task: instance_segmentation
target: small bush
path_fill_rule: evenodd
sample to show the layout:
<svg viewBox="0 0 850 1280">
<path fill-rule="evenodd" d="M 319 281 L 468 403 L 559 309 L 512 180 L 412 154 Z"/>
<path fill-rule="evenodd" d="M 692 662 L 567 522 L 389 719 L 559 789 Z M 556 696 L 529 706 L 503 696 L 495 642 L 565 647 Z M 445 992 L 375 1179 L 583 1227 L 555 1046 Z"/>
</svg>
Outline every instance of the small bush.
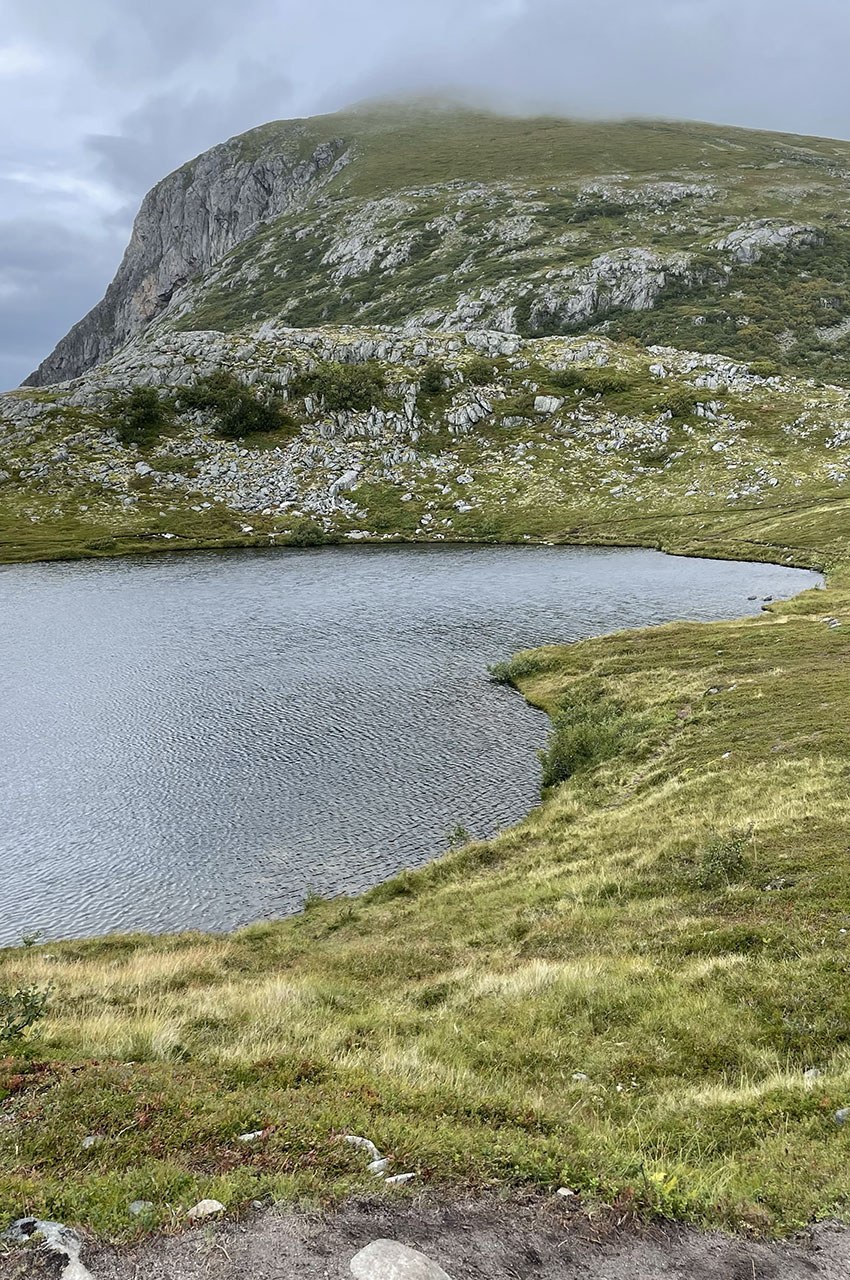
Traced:
<svg viewBox="0 0 850 1280">
<path fill-rule="evenodd" d="M 501 417 L 531 417 L 534 412 L 535 394 L 523 391 L 513 395 L 505 397 L 497 406 Z"/>
<path fill-rule="evenodd" d="M 50 997 L 50 990 L 32 986 L 18 989 L 14 992 L 0 992 L 0 1051 L 8 1051 L 18 1046 L 29 1029 L 44 1016 Z"/>
<path fill-rule="evenodd" d="M 515 685 L 518 680 L 535 675 L 546 669 L 539 657 L 531 653 L 517 655 L 508 661 L 493 664 L 488 667 L 488 672 L 493 683 L 508 685 Z"/>
<path fill-rule="evenodd" d="M 708 844 L 700 853 L 693 867 L 692 878 L 695 885 L 700 888 L 711 888 L 728 885 L 743 878 L 749 868 L 748 846 L 752 835 L 751 830 L 734 829 L 725 836 L 715 835 Z"/>
<path fill-rule="evenodd" d="M 705 393 L 685 387 L 678 387 L 670 390 L 664 394 L 658 402 L 659 407 L 662 411 L 669 410 L 675 418 L 685 418 L 692 414 L 697 404 L 705 400 Z"/>
<path fill-rule="evenodd" d="M 753 361 L 749 366 L 749 372 L 754 376 L 768 378 L 779 375 L 781 371 L 779 365 L 771 360 L 765 359 Z"/>
<path fill-rule="evenodd" d="M 357 366 L 328 361 L 322 361 L 312 371 L 299 374 L 291 384 L 292 394 L 298 397 L 309 395 L 322 399 L 326 410 L 333 412 L 348 411 L 365 411 L 382 402 L 386 393 L 386 384 L 383 369 L 373 360 Z"/>
<path fill-rule="evenodd" d="M 116 433 L 121 444 L 127 446 L 132 444 L 147 445 L 154 443 L 170 422 L 166 406 L 160 398 L 156 389 L 152 387 L 135 386 L 125 395 L 114 395 L 107 408 L 107 416 Z"/>
<path fill-rule="evenodd" d="M 181 388 L 177 394 L 182 411 L 196 409 L 212 413 L 217 417 L 217 433 L 227 439 L 241 438 L 251 433 L 279 431 L 284 425 L 293 425 L 279 397 L 265 398 L 243 383 L 234 375 L 221 369 L 188 387 Z"/>
<path fill-rule="evenodd" d="M 446 381 L 446 371 L 440 363 L 432 360 L 426 363 L 422 371 L 419 384 L 420 394 L 427 398 L 434 398 L 442 394 Z"/>
<path fill-rule="evenodd" d="M 627 373 L 605 367 L 583 368 L 569 366 L 563 370 L 549 372 L 548 383 L 551 388 L 558 390 L 578 388 L 587 394 L 610 394 L 629 390 L 632 385 L 632 380 Z"/>
<path fill-rule="evenodd" d="M 578 691 L 562 703 L 562 709 L 554 716 L 546 750 L 539 753 L 543 769 L 543 788 L 551 787 L 595 766 L 625 750 L 637 745 L 639 724 L 634 714 L 620 704 L 590 689 L 584 692 Z"/>
<path fill-rule="evenodd" d="M 464 379 L 469 385 L 485 385 L 493 380 L 495 371 L 494 362 L 482 356 L 475 356 L 463 368 Z"/>
<path fill-rule="evenodd" d="M 447 839 L 447 845 L 450 850 L 455 850 L 463 847 L 471 842 L 473 838 L 471 832 L 461 824 L 457 823 L 448 834 Z"/>
<path fill-rule="evenodd" d="M 291 533 L 285 537 L 287 545 L 302 548 L 321 547 L 332 541 L 339 541 L 338 537 L 331 537 L 312 519 L 305 517 L 294 522 Z"/>
<path fill-rule="evenodd" d="M 569 220 L 573 223 L 581 223 L 599 218 L 619 218 L 625 216 L 629 210 L 621 203 L 602 197 L 579 200 Z"/>
</svg>

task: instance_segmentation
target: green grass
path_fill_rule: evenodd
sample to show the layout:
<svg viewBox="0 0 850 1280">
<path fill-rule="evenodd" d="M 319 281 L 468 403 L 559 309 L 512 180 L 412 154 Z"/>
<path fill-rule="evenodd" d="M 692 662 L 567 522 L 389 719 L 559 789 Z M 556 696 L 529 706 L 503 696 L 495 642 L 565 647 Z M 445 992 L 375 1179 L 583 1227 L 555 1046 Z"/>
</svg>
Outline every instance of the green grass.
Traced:
<svg viewBox="0 0 850 1280">
<path fill-rule="evenodd" d="M 510 542 L 527 540 L 656 546 L 667 550 L 828 566 L 850 557 L 846 487 L 840 476 L 850 472 L 850 447 L 832 440 L 850 416 L 848 392 L 791 378 L 738 391 L 701 389 L 667 357 L 671 376 L 659 380 L 648 373 L 653 357 L 637 343 L 598 343 L 607 365 L 582 362 L 555 367 L 583 346 L 583 339 L 542 339 L 525 343 L 515 359 L 480 360 L 467 348 L 452 354 L 448 335 L 438 357 L 412 358 L 409 364 L 359 366 L 327 362 L 296 379 L 294 390 L 303 394 L 320 375 L 334 391 L 330 406 L 354 405 L 353 435 L 334 442 L 337 475 L 353 460 L 363 469 L 353 495 L 362 514 L 332 514 L 323 532 L 425 540 Z M 6 446 L 1 465 L 13 473 L 0 502 L 0 562 L 97 556 L 130 552 L 299 542 L 291 537 L 293 518 L 284 511 L 243 514 L 216 501 L 202 511 L 191 509 L 218 495 L 217 483 L 195 493 L 192 484 L 201 456 L 187 423 L 176 417 L 157 445 L 135 453 L 104 442 L 99 414 L 54 403 L 19 443 Z M 398 408 L 397 382 L 419 383 L 420 434 L 410 460 L 395 464 L 390 480 L 383 462 L 388 447 L 413 444 L 406 434 L 370 437 L 357 423 L 373 400 Z M 301 399 L 294 399 L 287 429 L 248 437 L 243 445 L 275 467 L 275 450 L 326 442 L 321 409 L 308 414 Z M 465 434 L 450 431 L 446 416 L 470 391 L 459 377 L 466 370 L 493 410 Z M 252 360 L 269 377 L 282 359 L 304 369 L 304 356 L 280 343 L 258 344 Z M 143 455 L 159 475 L 174 471 L 187 479 L 184 485 L 135 475 L 134 464 Z M 538 393 L 556 395 L 564 404 L 554 416 L 534 413 Z M 72 436 L 68 469 L 53 469 L 52 455 Z M 242 467 L 245 457 L 237 442 L 224 443 L 222 457 Z M 699 418 L 695 408 L 709 398 L 719 406 L 720 420 Z M 339 342 L 375 336 L 374 330 L 330 330 Z M 93 476 L 103 466 L 113 477 L 106 489 Z M 657 415 L 667 409 L 673 413 L 659 437 Z M 53 470 L 45 477 L 31 473 L 46 461 Z M 471 485 L 456 481 L 466 471 L 474 475 Z M 745 491 L 754 478 L 762 488 L 756 494 Z M 121 504 L 126 494 L 139 499 L 131 508 Z M 718 437 L 729 445 L 722 453 L 713 449 Z M 321 467 L 304 478 L 321 482 Z M 353 372 L 366 382 L 348 385 Z M 435 363 L 444 387 L 434 381 Z"/>
</svg>

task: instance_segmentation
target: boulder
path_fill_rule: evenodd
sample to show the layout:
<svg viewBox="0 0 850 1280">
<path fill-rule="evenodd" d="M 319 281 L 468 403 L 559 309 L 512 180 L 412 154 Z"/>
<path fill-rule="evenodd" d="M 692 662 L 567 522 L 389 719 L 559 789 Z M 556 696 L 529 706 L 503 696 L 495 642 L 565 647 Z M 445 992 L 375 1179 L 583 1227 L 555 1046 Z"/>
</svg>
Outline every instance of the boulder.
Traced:
<svg viewBox="0 0 850 1280">
<path fill-rule="evenodd" d="M 539 395 L 535 397 L 534 406 L 534 412 L 548 415 L 555 413 L 562 407 L 564 400 L 558 397 L 543 395 Z"/>
<path fill-rule="evenodd" d="M 378 1239 L 360 1250 L 351 1261 L 350 1270 L 356 1280 L 451 1280 L 446 1272 L 435 1262 L 416 1250 L 392 1240 Z"/>
</svg>

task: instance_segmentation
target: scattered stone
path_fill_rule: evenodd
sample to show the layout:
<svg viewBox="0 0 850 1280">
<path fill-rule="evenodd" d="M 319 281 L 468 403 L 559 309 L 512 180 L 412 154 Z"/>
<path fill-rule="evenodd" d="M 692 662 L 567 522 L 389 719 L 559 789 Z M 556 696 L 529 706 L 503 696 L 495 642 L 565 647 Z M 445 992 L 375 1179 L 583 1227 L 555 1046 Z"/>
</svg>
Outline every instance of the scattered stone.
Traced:
<svg viewBox="0 0 850 1280">
<path fill-rule="evenodd" d="M 226 1211 L 225 1207 L 220 1201 L 213 1199 L 204 1199 L 188 1210 L 187 1216 L 190 1221 L 198 1221 L 215 1216 Z"/>
<path fill-rule="evenodd" d="M 0 1240 L 13 1244 L 25 1244 L 35 1235 L 41 1235 L 48 1250 L 63 1255 L 67 1258 L 67 1262 L 61 1273 L 61 1280 L 92 1280 L 91 1274 L 80 1260 L 82 1242 L 75 1232 L 62 1224 L 47 1220 L 33 1218 L 18 1219 L 0 1236 Z"/>
<path fill-rule="evenodd" d="M 803 1073 L 804 1079 L 812 1081 L 822 1078 L 823 1072 L 817 1068 L 813 1067 L 808 1069 Z"/>
<path fill-rule="evenodd" d="M 577 1193 L 570 1188 L 564 1187 L 559 1187 L 556 1193 L 558 1196 L 566 1199 L 577 1197 Z"/>
<path fill-rule="evenodd" d="M 138 476 L 143 477 L 152 474 L 153 468 L 147 463 L 143 461 L 140 461 L 135 464 L 134 470 Z"/>
<path fill-rule="evenodd" d="M 389 1164 L 388 1158 L 374 1159 L 367 1167 L 367 1170 L 371 1173 L 377 1176 L 383 1176 Z"/>
<path fill-rule="evenodd" d="M 83 1139 L 81 1145 L 83 1150 L 88 1150 L 93 1148 L 101 1143 L 105 1140 L 103 1135 L 89 1135 Z"/>
<path fill-rule="evenodd" d="M 373 1142 L 367 1138 L 355 1135 L 345 1135 L 344 1140 L 349 1144 L 357 1149 L 366 1151 L 372 1160 L 376 1160 L 381 1159 L 381 1154 Z"/>
<path fill-rule="evenodd" d="M 134 1216 L 139 1216 L 151 1212 L 155 1207 L 152 1201 L 141 1200 L 137 1200 L 130 1203 L 128 1207 L 128 1212 Z"/>
<path fill-rule="evenodd" d="M 435 1262 L 416 1250 L 392 1240 L 379 1239 L 362 1248 L 351 1260 L 350 1269 L 356 1280 L 451 1280 L 446 1272 Z"/>
<path fill-rule="evenodd" d="M 264 1136 L 265 1130 L 259 1130 L 239 1135 L 238 1140 L 241 1142 L 248 1143 L 256 1141 L 260 1139 Z"/>
<path fill-rule="evenodd" d="M 850 1116 L 850 1107 L 845 1107 L 836 1111 L 834 1117 L 837 1124 L 844 1125 Z"/>
<path fill-rule="evenodd" d="M 574 1072 L 572 1075 L 572 1079 L 575 1081 L 584 1081 L 589 1078 L 587 1074 L 582 1072 Z"/>
<path fill-rule="evenodd" d="M 408 1172 L 391 1176 L 391 1177 L 386 1178 L 386 1185 L 400 1185 L 405 1184 L 415 1179 L 416 1175 L 414 1172 Z"/>
</svg>

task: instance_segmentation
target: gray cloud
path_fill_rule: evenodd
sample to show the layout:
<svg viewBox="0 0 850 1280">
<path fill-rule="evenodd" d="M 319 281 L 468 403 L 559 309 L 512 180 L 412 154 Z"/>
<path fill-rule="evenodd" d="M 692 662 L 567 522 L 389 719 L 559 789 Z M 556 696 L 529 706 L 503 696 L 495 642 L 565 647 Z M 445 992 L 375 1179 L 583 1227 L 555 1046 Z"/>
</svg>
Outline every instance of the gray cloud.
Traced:
<svg viewBox="0 0 850 1280">
<path fill-rule="evenodd" d="M 150 97 L 121 120 L 115 133 L 90 135 L 84 142 L 97 160 L 97 172 L 118 189 L 136 194 L 144 191 L 162 176 L 202 151 L 234 134 L 280 116 L 289 106 L 289 89 L 280 74 L 255 62 L 239 62 L 232 86 L 226 92 L 220 84 L 213 90 L 207 88 L 186 92 L 175 89 Z"/>
<path fill-rule="evenodd" d="M 113 274 L 124 240 L 124 232 L 92 236 L 52 220 L 34 219 L 4 221 L 0 238 L 0 333 L 4 337 L 0 355 L 0 378 L 5 386 L 14 385 L 43 358 L 45 349 L 60 338 L 88 307 L 93 294 L 101 294 Z"/>
<path fill-rule="evenodd" d="M 697 118 L 798 132 L 850 136 L 845 67 L 850 46 L 850 8 L 839 0 L 639 0 L 416 0 L 239 0 L 51 0 L 6 0 L 0 51 L 0 112 L 7 123 L 0 157 L 0 380 L 16 383 L 47 352 L 56 338 L 98 298 L 116 265 L 138 200 L 155 180 L 207 146 L 268 119 L 332 110 L 373 94 L 443 90 L 514 111 L 549 110 L 590 115 L 646 114 Z"/>
</svg>

